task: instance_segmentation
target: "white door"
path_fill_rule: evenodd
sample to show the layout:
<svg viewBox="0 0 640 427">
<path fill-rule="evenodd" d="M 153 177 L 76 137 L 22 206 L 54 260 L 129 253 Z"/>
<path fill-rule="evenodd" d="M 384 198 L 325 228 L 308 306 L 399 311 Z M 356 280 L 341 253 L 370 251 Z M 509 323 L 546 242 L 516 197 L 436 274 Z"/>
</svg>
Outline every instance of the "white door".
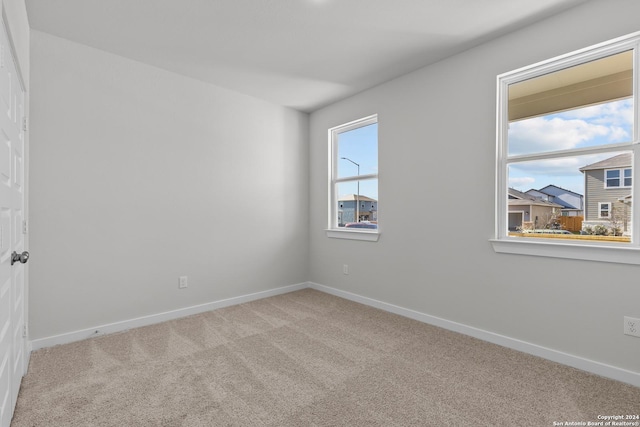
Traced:
<svg viewBox="0 0 640 427">
<path fill-rule="evenodd" d="M 10 425 L 22 377 L 26 370 L 25 285 L 25 266 L 19 261 L 12 264 L 12 253 L 21 254 L 25 249 L 25 242 L 23 230 L 25 190 L 24 183 L 24 91 L 19 78 L 4 24 L 0 18 L 0 108 L 0 426 L 5 427 Z"/>
</svg>

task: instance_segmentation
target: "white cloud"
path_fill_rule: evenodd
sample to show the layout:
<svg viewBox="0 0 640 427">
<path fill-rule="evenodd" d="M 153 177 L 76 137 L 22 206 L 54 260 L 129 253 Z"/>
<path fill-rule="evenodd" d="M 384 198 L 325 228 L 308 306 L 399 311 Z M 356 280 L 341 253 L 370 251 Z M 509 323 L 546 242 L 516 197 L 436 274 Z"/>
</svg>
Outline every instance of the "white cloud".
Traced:
<svg viewBox="0 0 640 427">
<path fill-rule="evenodd" d="M 613 126 L 626 127 L 630 128 L 633 122 L 633 104 L 632 100 L 621 100 L 602 104 L 594 105 L 578 109 L 566 111 L 552 116 L 567 119 L 581 119 L 593 123 L 608 126 Z"/>
<path fill-rule="evenodd" d="M 531 177 L 509 177 L 509 187 L 517 188 L 524 187 L 531 187 L 532 185 L 535 181 L 535 179 Z"/>
<path fill-rule="evenodd" d="M 631 137 L 631 136 L 627 130 L 621 127 L 615 126 L 611 126 L 610 129 L 610 133 L 608 138 L 610 142 L 620 142 L 629 141 Z"/>
<path fill-rule="evenodd" d="M 521 154 L 561 150 L 610 143 L 629 141 L 631 137 L 630 132 L 632 128 L 633 116 L 633 105 L 631 100 L 624 100 L 595 105 L 546 116 L 533 118 L 514 122 L 509 125 L 509 154 Z"/>
<path fill-rule="evenodd" d="M 580 144 L 601 137 L 605 137 L 610 134 L 610 130 L 607 126 L 589 123 L 583 120 L 575 119 L 567 120 L 560 118 L 549 119 L 542 117 L 538 117 L 510 124 L 509 135 L 510 154 L 552 151 L 575 148 Z"/>
<path fill-rule="evenodd" d="M 589 163 L 585 158 L 587 156 L 582 156 L 580 157 L 567 157 L 525 162 L 510 165 L 510 169 L 512 169 L 528 176 L 541 174 L 548 176 L 569 176 L 580 175 L 579 168 Z"/>
</svg>

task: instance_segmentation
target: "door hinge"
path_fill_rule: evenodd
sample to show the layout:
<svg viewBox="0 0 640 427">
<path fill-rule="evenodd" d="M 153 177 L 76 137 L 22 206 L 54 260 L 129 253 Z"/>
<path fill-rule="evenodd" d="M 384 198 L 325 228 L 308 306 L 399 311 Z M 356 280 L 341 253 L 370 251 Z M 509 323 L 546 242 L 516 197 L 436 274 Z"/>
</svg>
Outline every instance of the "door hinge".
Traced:
<svg viewBox="0 0 640 427">
<path fill-rule="evenodd" d="M 28 227 L 27 220 L 23 220 L 22 225 L 22 232 L 25 236 L 28 232 Z"/>
<path fill-rule="evenodd" d="M 23 124 L 22 122 L 23 127 L 23 131 L 25 131 L 25 133 L 28 129 L 28 120 L 26 116 L 24 116 L 23 119 Z"/>
<path fill-rule="evenodd" d="M 23 338 L 27 338 L 28 334 L 28 325 L 25 323 L 23 326 Z"/>
</svg>

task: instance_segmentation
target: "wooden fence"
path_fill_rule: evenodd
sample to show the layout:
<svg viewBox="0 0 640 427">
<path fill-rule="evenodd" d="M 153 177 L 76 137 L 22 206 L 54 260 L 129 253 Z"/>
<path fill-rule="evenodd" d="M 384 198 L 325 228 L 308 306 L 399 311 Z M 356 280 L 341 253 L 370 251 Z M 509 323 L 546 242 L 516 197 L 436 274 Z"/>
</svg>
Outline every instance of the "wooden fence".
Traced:
<svg viewBox="0 0 640 427">
<path fill-rule="evenodd" d="M 561 224 L 561 228 L 573 232 L 579 232 L 582 228 L 583 216 L 561 216 L 556 220 Z"/>
</svg>

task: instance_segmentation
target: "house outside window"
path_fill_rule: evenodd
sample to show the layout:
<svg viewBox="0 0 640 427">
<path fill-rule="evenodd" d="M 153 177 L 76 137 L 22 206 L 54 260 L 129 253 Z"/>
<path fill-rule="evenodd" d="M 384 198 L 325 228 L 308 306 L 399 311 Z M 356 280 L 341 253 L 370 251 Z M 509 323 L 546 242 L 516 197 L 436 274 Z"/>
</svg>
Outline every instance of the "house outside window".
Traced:
<svg viewBox="0 0 640 427">
<path fill-rule="evenodd" d="M 631 166 L 633 158 L 631 153 L 622 153 L 582 167 L 580 171 L 584 174 L 585 190 L 585 215 L 582 225 L 583 231 L 600 236 L 606 232 L 611 235 L 631 236 L 632 212 L 632 191 L 631 187 L 633 170 Z"/>
<path fill-rule="evenodd" d="M 548 202 L 552 202 L 561 205 L 561 216 L 570 217 L 581 217 L 584 213 L 584 195 L 555 185 L 548 185 L 539 189 L 530 189 L 524 193 L 528 195 Z"/>
<path fill-rule="evenodd" d="M 637 119 L 639 76 L 638 71 L 640 32 L 509 72 L 498 76 L 496 194 L 496 235 L 491 241 L 496 252 L 640 264 L 640 235 L 633 225 L 639 219 L 632 202 L 636 191 L 632 185 L 640 142 Z M 533 188 L 560 188 L 570 190 L 566 194 L 584 194 L 584 219 L 588 225 L 577 231 L 562 230 L 561 235 L 552 237 L 513 229 L 518 222 L 526 222 L 525 215 L 515 210 L 528 211 L 518 206 L 528 202 L 524 198 L 518 201 L 510 197 L 514 190 L 536 197 L 537 203 L 553 201 L 563 205 L 563 210 L 548 209 L 559 217 L 573 213 L 577 216 L 583 212 L 577 204 L 555 198 Z M 542 221 L 546 228 L 552 229 L 563 221 Z M 597 235 L 587 221 L 597 221 Z M 542 223 L 529 220 L 535 228 Z"/>
<path fill-rule="evenodd" d="M 327 237 L 360 240 L 377 241 L 379 234 L 378 209 L 378 120 L 377 115 L 373 115 L 329 129 L 329 222 L 327 232 Z"/>
</svg>

